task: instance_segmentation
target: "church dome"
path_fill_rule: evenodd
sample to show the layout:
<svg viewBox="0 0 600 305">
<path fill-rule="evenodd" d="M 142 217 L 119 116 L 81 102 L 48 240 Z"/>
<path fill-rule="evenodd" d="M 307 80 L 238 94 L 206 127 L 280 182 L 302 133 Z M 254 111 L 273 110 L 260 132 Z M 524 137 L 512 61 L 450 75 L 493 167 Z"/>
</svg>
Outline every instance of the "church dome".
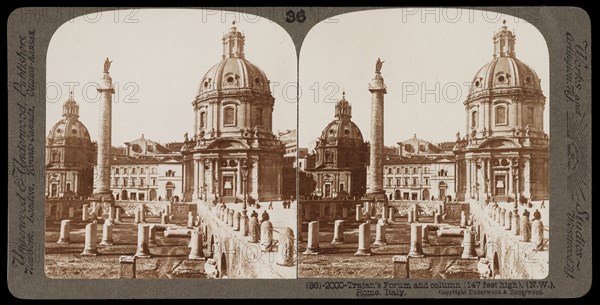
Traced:
<svg viewBox="0 0 600 305">
<path fill-rule="evenodd" d="M 514 34 L 508 30 L 506 25 L 503 25 L 498 33 L 494 34 L 494 58 L 480 69 L 472 79 L 469 94 L 472 95 L 480 93 L 486 93 L 490 90 L 501 89 L 515 89 L 515 88 L 541 92 L 541 82 L 534 70 L 527 65 L 516 58 L 514 48 L 516 38 Z"/>
<path fill-rule="evenodd" d="M 216 91 L 232 89 L 236 90 L 243 89 L 251 89 L 270 92 L 269 81 L 265 73 L 258 67 L 245 59 L 244 50 L 244 44 L 245 38 L 243 34 L 237 30 L 234 23 L 230 30 L 223 38 L 223 51 L 222 60 L 211 68 L 206 73 L 203 77 L 199 86 L 198 95 L 207 94 Z"/>
<path fill-rule="evenodd" d="M 91 143 L 89 132 L 83 123 L 79 121 L 79 106 L 73 99 L 72 92 L 69 100 L 66 101 L 63 106 L 63 118 L 52 127 L 48 135 L 48 140 L 71 139 L 80 139 Z"/>
<path fill-rule="evenodd" d="M 322 140 L 340 140 L 338 139 L 352 140 L 363 143 L 363 137 L 361 132 L 357 125 L 351 120 L 351 105 L 345 98 L 345 92 L 342 98 L 336 105 L 336 110 L 335 119 L 326 126 L 322 132 L 321 137 Z"/>
</svg>

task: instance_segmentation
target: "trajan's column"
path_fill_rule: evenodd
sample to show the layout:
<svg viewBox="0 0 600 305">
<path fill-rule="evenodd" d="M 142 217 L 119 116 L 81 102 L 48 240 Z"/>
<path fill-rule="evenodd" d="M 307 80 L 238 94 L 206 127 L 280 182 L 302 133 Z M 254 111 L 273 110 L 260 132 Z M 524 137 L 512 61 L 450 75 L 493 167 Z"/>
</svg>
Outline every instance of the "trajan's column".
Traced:
<svg viewBox="0 0 600 305">
<path fill-rule="evenodd" d="M 111 124 L 112 116 L 112 96 L 115 92 L 113 87 L 112 80 L 109 74 L 109 69 L 112 62 L 107 58 L 105 59 L 103 77 L 100 83 L 100 88 L 97 89 L 102 96 L 100 104 L 100 110 L 97 153 L 97 179 L 96 189 L 92 197 L 93 201 L 104 202 L 103 211 L 105 214 L 109 210 L 107 205 L 113 206 L 114 202 L 114 198 L 110 186 L 110 165 L 111 137 L 112 128 Z"/>
<path fill-rule="evenodd" d="M 375 77 L 369 84 L 369 90 L 372 94 L 371 109 L 370 156 L 369 173 L 369 189 L 367 197 L 376 203 L 381 212 L 384 222 L 387 218 L 387 198 L 383 189 L 383 150 L 384 128 L 384 94 L 388 93 L 381 74 L 381 70 L 383 63 L 378 57 L 375 69 Z"/>
</svg>

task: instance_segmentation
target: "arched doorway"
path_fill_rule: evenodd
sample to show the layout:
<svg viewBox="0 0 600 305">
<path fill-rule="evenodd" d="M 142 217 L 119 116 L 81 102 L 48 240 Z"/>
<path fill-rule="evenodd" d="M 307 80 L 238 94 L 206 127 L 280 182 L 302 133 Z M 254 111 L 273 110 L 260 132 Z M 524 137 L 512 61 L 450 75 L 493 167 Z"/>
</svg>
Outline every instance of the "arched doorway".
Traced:
<svg viewBox="0 0 600 305">
<path fill-rule="evenodd" d="M 222 253 L 220 263 L 220 277 L 223 278 L 227 278 L 227 263 L 225 253 Z"/>
<path fill-rule="evenodd" d="M 401 200 L 401 194 L 400 190 L 395 190 L 394 195 L 394 199 L 397 200 Z"/>
<path fill-rule="evenodd" d="M 430 201 L 430 195 L 429 195 L 430 193 L 428 189 L 424 189 L 422 192 L 422 200 L 428 201 L 429 199 Z"/>
<path fill-rule="evenodd" d="M 446 182 L 442 181 L 438 183 L 438 198 L 439 200 L 443 200 L 446 195 L 446 191 L 448 187 Z"/>
<path fill-rule="evenodd" d="M 128 200 L 128 194 L 127 190 L 122 190 L 121 195 L 121 200 Z"/>
<path fill-rule="evenodd" d="M 174 188 L 175 190 L 175 186 L 171 181 L 167 182 L 165 187 L 166 189 L 166 198 L 169 202 L 170 201 L 172 197 L 173 199 Z"/>
<path fill-rule="evenodd" d="M 157 193 L 155 189 L 151 189 L 149 192 L 149 200 L 152 201 L 156 201 L 157 199 Z"/>
</svg>

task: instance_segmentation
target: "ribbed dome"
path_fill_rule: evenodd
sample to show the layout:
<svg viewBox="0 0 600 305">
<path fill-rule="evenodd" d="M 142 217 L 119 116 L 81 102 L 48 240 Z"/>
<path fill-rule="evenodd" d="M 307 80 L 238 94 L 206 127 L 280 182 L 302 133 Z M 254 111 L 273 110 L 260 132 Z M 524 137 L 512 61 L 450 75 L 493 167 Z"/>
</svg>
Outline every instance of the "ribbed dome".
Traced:
<svg viewBox="0 0 600 305">
<path fill-rule="evenodd" d="M 79 116 L 78 114 L 79 108 L 78 104 L 74 101 L 72 96 L 64 103 L 63 108 L 63 118 L 52 127 L 48 135 L 48 139 L 53 140 L 63 139 L 68 138 L 76 138 L 91 142 L 90 136 L 88 131 L 84 124 L 78 120 Z"/>
<path fill-rule="evenodd" d="M 336 105 L 336 119 L 329 123 L 322 132 L 321 137 L 324 140 L 336 138 L 355 140 L 359 142 L 363 142 L 363 137 L 361 131 L 351 119 L 351 112 L 352 108 L 349 102 L 345 98 L 345 92 L 342 98 Z"/>
<path fill-rule="evenodd" d="M 247 88 L 269 92 L 269 81 L 263 71 L 255 65 L 243 58 L 235 57 L 230 58 L 226 58 L 208 70 L 202 79 L 199 89 L 199 95 L 208 93 L 215 90 L 240 89 Z"/>
<path fill-rule="evenodd" d="M 537 91 L 541 91 L 540 80 L 534 70 L 519 60 L 513 57 L 496 57 L 490 62 L 482 67 L 476 74 L 472 81 L 469 94 L 472 94 L 487 90 L 515 88 L 522 88 Z"/>
<path fill-rule="evenodd" d="M 269 85 L 269 81 L 263 71 L 255 65 L 246 60 L 244 52 L 245 36 L 237 30 L 234 22 L 229 32 L 224 35 L 222 39 L 223 43 L 223 53 L 221 61 L 208 70 L 202 79 L 199 88 L 198 95 L 209 93 L 216 90 L 239 89 L 252 89 L 270 92 Z"/>
<path fill-rule="evenodd" d="M 524 89 L 532 91 L 541 91 L 541 82 L 534 70 L 516 58 L 515 51 L 515 44 L 516 38 L 512 31 L 509 31 L 505 21 L 499 32 L 494 35 L 494 58 L 480 69 L 476 74 L 472 80 L 469 93 L 470 95 L 480 93 L 488 90 L 501 89 Z"/>
</svg>

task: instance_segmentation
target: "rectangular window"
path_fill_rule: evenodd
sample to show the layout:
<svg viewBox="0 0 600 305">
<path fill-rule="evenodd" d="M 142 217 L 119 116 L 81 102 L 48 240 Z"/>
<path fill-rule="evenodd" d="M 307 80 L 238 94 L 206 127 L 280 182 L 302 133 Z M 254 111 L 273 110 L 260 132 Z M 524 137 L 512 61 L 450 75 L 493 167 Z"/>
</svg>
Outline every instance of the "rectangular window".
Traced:
<svg viewBox="0 0 600 305">
<path fill-rule="evenodd" d="M 144 178 L 140 178 L 140 185 L 142 188 L 145 184 L 145 179 Z"/>
<path fill-rule="evenodd" d="M 145 169 L 144 168 L 140 168 L 140 174 L 145 174 Z"/>
<path fill-rule="evenodd" d="M 476 128 L 478 125 L 478 113 L 477 111 L 473 111 L 471 115 L 471 127 L 472 127 Z"/>
<path fill-rule="evenodd" d="M 400 168 L 396 168 L 396 174 L 400 174 Z"/>
<path fill-rule="evenodd" d="M 415 166 L 412 171 L 413 174 L 417 174 L 417 169 Z"/>
<path fill-rule="evenodd" d="M 123 186 L 126 187 L 128 186 L 128 178 L 123 178 Z"/>
<path fill-rule="evenodd" d="M 408 168 L 404 168 L 404 173 L 407 174 L 408 174 Z"/>
<path fill-rule="evenodd" d="M 413 180 L 413 186 L 416 186 L 417 184 L 417 178 L 413 178 L 412 182 Z"/>
<path fill-rule="evenodd" d="M 396 186 L 400 186 L 401 184 L 401 179 L 400 178 L 396 178 Z"/>
<path fill-rule="evenodd" d="M 255 125 L 263 125 L 263 110 L 261 109 L 256 109 L 255 112 Z"/>
<path fill-rule="evenodd" d="M 123 171 L 124 174 L 128 174 L 128 168 L 124 168 Z"/>
<path fill-rule="evenodd" d="M 404 186 L 408 186 L 408 178 L 404 178 Z"/>
<path fill-rule="evenodd" d="M 235 108 L 231 107 L 228 107 L 224 109 L 223 119 L 224 125 L 235 125 Z"/>
<path fill-rule="evenodd" d="M 119 167 L 115 168 L 115 174 L 119 174 L 119 168 L 117 168 Z"/>
<path fill-rule="evenodd" d="M 507 108 L 504 106 L 497 106 L 495 110 L 495 124 L 498 125 L 506 125 L 507 123 L 508 116 L 507 113 Z"/>
<path fill-rule="evenodd" d="M 425 184 L 424 182 L 425 185 L 429 185 L 429 178 L 425 178 L 424 180 Z"/>
<path fill-rule="evenodd" d="M 206 126 L 206 112 L 201 112 L 200 115 L 200 128 L 205 128 Z"/>
<path fill-rule="evenodd" d="M 114 178 L 114 186 L 119 186 L 119 178 Z"/>
<path fill-rule="evenodd" d="M 429 174 L 429 167 L 425 167 L 424 169 L 424 173 L 427 174 Z"/>
<path fill-rule="evenodd" d="M 526 125 L 533 125 L 534 123 L 534 108 L 528 108 L 527 111 Z"/>
<path fill-rule="evenodd" d="M 388 168 L 388 174 L 392 174 L 392 168 Z"/>
<path fill-rule="evenodd" d="M 390 186 L 392 185 L 392 178 L 387 178 L 387 185 Z"/>
<path fill-rule="evenodd" d="M 156 178 L 152 178 L 152 185 L 155 186 L 156 186 Z"/>
</svg>

